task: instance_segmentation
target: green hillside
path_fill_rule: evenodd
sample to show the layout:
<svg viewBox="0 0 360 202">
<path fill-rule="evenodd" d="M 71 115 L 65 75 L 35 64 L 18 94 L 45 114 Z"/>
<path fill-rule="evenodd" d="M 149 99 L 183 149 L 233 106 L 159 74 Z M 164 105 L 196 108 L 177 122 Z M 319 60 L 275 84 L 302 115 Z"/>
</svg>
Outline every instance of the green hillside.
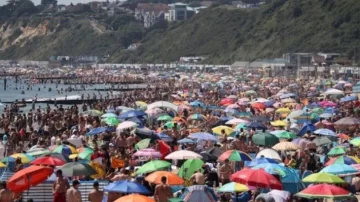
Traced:
<svg viewBox="0 0 360 202">
<path fill-rule="evenodd" d="M 350 58 L 360 43 L 360 4 L 358 0 L 275 0 L 260 9 L 252 11 L 235 9 L 228 9 L 223 6 L 205 10 L 189 21 L 172 26 L 165 30 L 156 30 L 148 34 L 143 41 L 143 47 L 135 53 L 121 52 L 115 56 L 115 60 L 142 61 L 146 62 L 163 61 L 175 61 L 181 56 L 208 56 L 208 62 L 219 63 L 230 63 L 236 59 L 249 60 L 270 57 L 278 57 L 287 52 L 314 52 L 321 51 L 346 53 Z"/>
<path fill-rule="evenodd" d="M 0 59 L 21 59 L 48 60 L 51 55 L 110 55 L 109 61 L 114 62 L 168 62 L 177 60 L 182 56 L 208 56 L 207 63 L 225 63 L 229 64 L 236 60 L 252 60 L 273 57 L 278 57 L 287 52 L 337 52 L 346 53 L 348 57 L 352 58 L 355 52 L 360 53 L 360 5 L 359 0 L 271 0 L 261 8 L 253 10 L 236 9 L 225 5 L 211 7 L 202 11 L 191 19 L 184 22 L 158 24 L 153 28 L 146 30 L 131 15 L 123 14 L 112 17 L 103 16 L 93 19 L 91 11 L 81 12 L 77 15 L 70 14 L 51 17 L 39 16 L 39 8 L 32 8 L 33 15 L 25 16 L 30 11 L 19 8 L 2 20 L 1 15 L 5 13 L 0 8 Z M 141 46 L 135 51 L 125 50 L 129 45 L 141 41 Z"/>
</svg>

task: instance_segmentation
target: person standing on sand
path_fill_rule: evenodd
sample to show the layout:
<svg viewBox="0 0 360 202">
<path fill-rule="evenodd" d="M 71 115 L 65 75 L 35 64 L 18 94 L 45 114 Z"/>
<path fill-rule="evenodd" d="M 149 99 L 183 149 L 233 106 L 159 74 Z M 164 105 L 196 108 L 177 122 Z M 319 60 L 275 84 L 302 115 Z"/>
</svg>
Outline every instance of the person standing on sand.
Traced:
<svg viewBox="0 0 360 202">
<path fill-rule="evenodd" d="M 162 184 L 156 185 L 155 190 L 154 197 L 157 202 L 168 202 L 168 199 L 172 197 L 172 195 L 171 188 L 166 183 L 167 179 L 164 175 L 161 179 Z"/>
<path fill-rule="evenodd" d="M 80 185 L 80 182 L 77 180 L 73 180 L 72 185 L 72 187 L 67 190 L 66 193 L 66 202 L 82 202 L 81 195 L 80 191 L 78 189 Z"/>
<path fill-rule="evenodd" d="M 6 182 L 5 181 L 1 181 L 0 184 L 0 201 L 3 202 L 12 202 L 13 200 L 12 192 L 11 191 L 7 189 L 6 184 Z"/>
<path fill-rule="evenodd" d="M 88 201 L 93 202 L 101 202 L 103 198 L 104 194 L 104 192 L 99 190 L 99 184 L 98 182 L 94 182 L 93 187 L 94 188 L 88 195 Z"/>
<path fill-rule="evenodd" d="M 56 171 L 56 176 L 57 178 L 54 183 L 53 186 L 53 196 L 54 194 L 53 202 L 66 202 L 66 192 L 69 187 L 69 184 L 67 179 L 63 177 L 61 169 Z"/>
</svg>

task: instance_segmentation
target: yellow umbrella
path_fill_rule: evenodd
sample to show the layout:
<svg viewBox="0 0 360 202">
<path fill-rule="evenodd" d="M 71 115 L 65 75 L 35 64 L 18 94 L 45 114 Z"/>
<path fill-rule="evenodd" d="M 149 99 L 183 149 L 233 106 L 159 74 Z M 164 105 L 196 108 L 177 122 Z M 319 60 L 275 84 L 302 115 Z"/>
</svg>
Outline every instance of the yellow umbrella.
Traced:
<svg viewBox="0 0 360 202">
<path fill-rule="evenodd" d="M 212 130 L 213 132 L 220 135 L 221 133 L 222 135 L 221 131 L 224 130 L 227 136 L 228 135 L 229 135 L 233 132 L 235 131 L 230 127 L 226 126 L 218 126 L 214 128 L 212 128 Z"/>
<path fill-rule="evenodd" d="M 278 127 L 283 127 L 288 125 L 287 122 L 279 120 L 276 121 L 272 122 L 269 123 L 273 126 Z"/>
<path fill-rule="evenodd" d="M 280 108 L 278 109 L 274 112 L 279 113 L 286 113 L 287 114 L 291 112 L 292 111 L 288 108 Z"/>
<path fill-rule="evenodd" d="M 274 150 L 281 151 L 292 151 L 297 150 L 299 149 L 298 145 L 295 144 L 291 142 L 281 142 L 277 144 L 272 147 Z"/>
<path fill-rule="evenodd" d="M 5 168 L 6 166 L 4 163 L 0 162 L 0 168 Z"/>
<path fill-rule="evenodd" d="M 105 177 L 105 173 L 104 169 L 99 163 L 95 162 L 90 162 L 89 165 L 96 170 L 97 174 L 91 176 L 91 178 L 96 179 L 100 179 Z"/>
<path fill-rule="evenodd" d="M 147 106 L 147 103 L 143 101 L 137 101 L 134 103 L 138 106 L 142 107 L 143 106 Z"/>
<path fill-rule="evenodd" d="M 69 159 L 74 159 L 79 156 L 77 155 L 79 154 L 71 154 L 70 156 L 69 154 Z"/>
<path fill-rule="evenodd" d="M 14 159 L 20 158 L 22 163 L 27 163 L 31 162 L 34 158 L 33 157 L 23 153 L 16 153 L 12 155 L 9 157 L 16 158 Z"/>
</svg>

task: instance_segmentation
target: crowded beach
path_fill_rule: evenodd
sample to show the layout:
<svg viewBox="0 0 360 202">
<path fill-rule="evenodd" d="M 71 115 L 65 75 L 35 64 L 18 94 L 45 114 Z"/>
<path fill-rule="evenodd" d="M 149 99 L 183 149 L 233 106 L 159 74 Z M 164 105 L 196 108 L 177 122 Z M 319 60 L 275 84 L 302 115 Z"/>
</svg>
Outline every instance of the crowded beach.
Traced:
<svg viewBox="0 0 360 202">
<path fill-rule="evenodd" d="M 230 74 L 218 72 L 206 73 L 147 73 L 131 72 L 121 78 L 129 82 L 144 81 L 148 88 L 120 92 L 115 96 L 105 96 L 88 103 L 84 100 L 82 104 L 64 105 L 49 105 L 39 108 L 34 107 L 23 113 L 13 110 L 14 105 L 6 105 L 0 119 L 0 126 L 4 132 L 2 139 L 4 156 L 1 163 L 0 202 L 31 201 L 77 202 L 81 201 L 100 202 L 155 202 L 181 201 L 188 202 L 234 202 L 340 201 L 359 201 L 356 197 L 360 187 L 360 154 L 359 105 L 358 96 L 352 92 L 358 82 L 335 77 L 311 81 L 307 79 L 282 77 L 266 77 L 262 70 L 245 70 Z M 44 191 L 36 191 L 38 187 L 44 187 Z M 114 81 L 122 80 L 112 77 L 107 77 Z"/>
</svg>

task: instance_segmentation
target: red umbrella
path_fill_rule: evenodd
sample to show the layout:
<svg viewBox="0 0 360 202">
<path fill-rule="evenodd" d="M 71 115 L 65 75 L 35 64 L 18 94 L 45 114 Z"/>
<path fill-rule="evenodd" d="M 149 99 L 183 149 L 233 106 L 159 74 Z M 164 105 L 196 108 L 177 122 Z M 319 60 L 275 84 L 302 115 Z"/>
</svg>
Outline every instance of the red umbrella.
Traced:
<svg viewBox="0 0 360 202">
<path fill-rule="evenodd" d="M 31 164 L 36 165 L 44 165 L 57 166 L 61 166 L 65 164 L 66 162 L 60 159 L 52 157 L 40 157 L 42 158 L 38 158 L 31 162 Z"/>
<path fill-rule="evenodd" d="M 352 196 L 350 195 L 352 194 L 348 191 L 340 187 L 334 185 L 326 184 L 318 184 L 309 187 L 298 193 L 296 195 L 300 197 L 313 199 L 318 198 L 344 198 Z"/>
<path fill-rule="evenodd" d="M 17 172 L 8 180 L 7 185 L 10 190 L 14 192 L 22 192 L 28 189 L 32 186 L 36 186 L 44 181 L 53 173 L 53 169 L 48 167 L 44 167 L 32 165 L 33 166 L 28 167 Z"/>
<path fill-rule="evenodd" d="M 251 104 L 252 107 L 257 109 L 260 110 L 260 109 L 264 110 L 266 107 L 266 105 L 262 103 L 258 102 Z"/>
<path fill-rule="evenodd" d="M 265 169 L 257 169 L 255 170 L 247 168 L 244 168 L 244 169 L 233 174 L 232 174 L 230 178 L 232 181 L 248 185 L 248 186 L 252 186 L 261 188 L 282 189 L 282 185 L 275 177 L 268 173 L 263 170 Z"/>
<path fill-rule="evenodd" d="M 222 99 L 220 102 L 220 105 L 228 105 L 234 103 L 234 100 L 229 98 L 224 98 L 226 99 Z"/>
</svg>

